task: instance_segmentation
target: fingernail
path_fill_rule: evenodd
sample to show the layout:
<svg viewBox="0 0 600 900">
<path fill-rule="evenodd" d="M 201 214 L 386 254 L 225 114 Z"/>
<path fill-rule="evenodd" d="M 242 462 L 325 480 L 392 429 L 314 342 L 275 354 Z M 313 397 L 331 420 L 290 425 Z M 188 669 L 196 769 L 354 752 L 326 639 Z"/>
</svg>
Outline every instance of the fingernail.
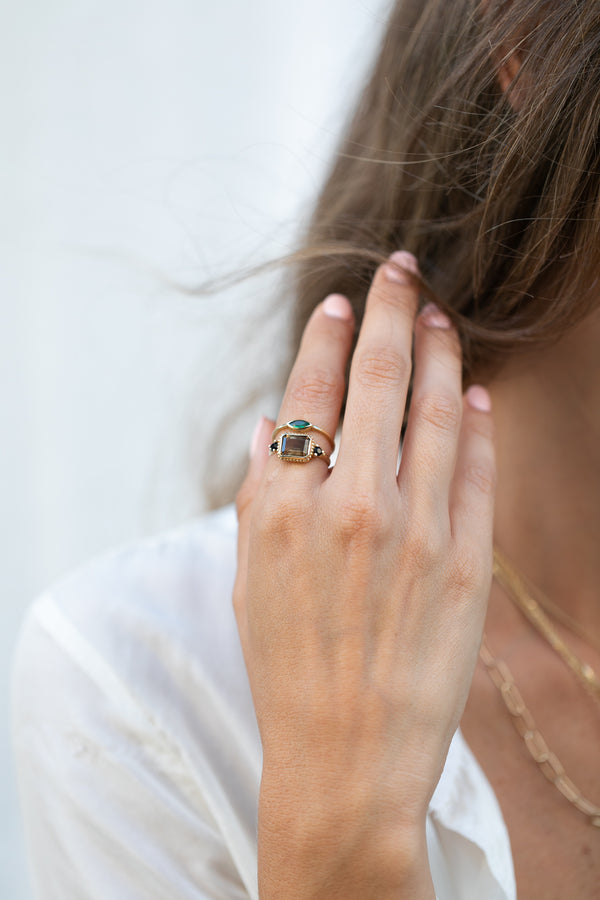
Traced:
<svg viewBox="0 0 600 900">
<path fill-rule="evenodd" d="M 340 294 L 330 294 L 323 302 L 323 310 L 327 316 L 348 321 L 352 319 L 352 309 L 350 303 L 346 297 Z"/>
<path fill-rule="evenodd" d="M 397 265 L 406 269 L 416 275 L 420 275 L 419 265 L 415 256 L 409 252 L 403 250 L 401 251 L 397 251 L 392 254 L 389 259 Z"/>
<path fill-rule="evenodd" d="M 388 262 L 383 270 L 388 280 L 399 284 L 406 285 L 411 284 L 410 280 L 402 270 L 405 270 L 417 276 L 420 274 L 418 264 L 416 258 L 410 253 L 406 251 L 397 251 L 390 255 Z"/>
<path fill-rule="evenodd" d="M 259 446 L 259 440 L 262 429 L 263 423 L 266 418 L 262 415 L 256 424 L 253 432 L 250 443 L 249 452 L 251 459 L 255 456 Z"/>
<path fill-rule="evenodd" d="M 431 302 L 425 306 L 421 312 L 421 318 L 427 326 L 436 328 L 447 329 L 452 327 L 451 321 L 447 315 L 443 313 L 435 303 Z"/>
<path fill-rule="evenodd" d="M 479 385 L 471 385 L 467 391 L 467 400 L 470 406 L 478 411 L 489 412 L 491 411 L 491 398 L 487 390 L 483 387 Z"/>
</svg>

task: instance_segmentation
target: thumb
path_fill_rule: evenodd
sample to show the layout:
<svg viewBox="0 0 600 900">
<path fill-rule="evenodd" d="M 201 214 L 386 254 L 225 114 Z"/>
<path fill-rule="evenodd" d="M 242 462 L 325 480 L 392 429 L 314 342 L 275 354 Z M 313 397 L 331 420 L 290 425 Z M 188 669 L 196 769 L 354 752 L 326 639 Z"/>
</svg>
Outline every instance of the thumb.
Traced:
<svg viewBox="0 0 600 900">
<path fill-rule="evenodd" d="M 269 455 L 269 445 L 272 432 L 275 427 L 275 421 L 262 416 L 255 426 L 250 445 L 250 462 L 246 476 L 236 496 L 236 508 L 238 520 L 237 571 L 234 593 L 234 605 L 238 618 L 245 601 L 245 593 L 251 510 Z"/>
<path fill-rule="evenodd" d="M 262 416 L 256 424 L 251 440 L 249 450 L 249 467 L 245 478 L 236 495 L 236 508 L 238 520 L 240 527 L 245 527 L 249 515 L 249 511 L 260 482 L 269 454 L 270 437 L 275 426 L 274 421 Z"/>
</svg>

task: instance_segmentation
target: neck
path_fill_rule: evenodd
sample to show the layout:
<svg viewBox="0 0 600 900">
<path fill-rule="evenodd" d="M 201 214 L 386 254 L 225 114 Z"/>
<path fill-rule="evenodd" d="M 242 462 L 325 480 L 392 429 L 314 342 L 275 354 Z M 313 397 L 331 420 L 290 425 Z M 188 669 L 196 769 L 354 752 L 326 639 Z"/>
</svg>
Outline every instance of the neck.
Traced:
<svg viewBox="0 0 600 900">
<path fill-rule="evenodd" d="M 600 631 L 600 313 L 595 313 L 552 348 L 509 362 L 500 375 L 489 384 L 495 421 L 498 482 L 495 517 L 495 542 L 523 575 L 597 637 Z"/>
</svg>

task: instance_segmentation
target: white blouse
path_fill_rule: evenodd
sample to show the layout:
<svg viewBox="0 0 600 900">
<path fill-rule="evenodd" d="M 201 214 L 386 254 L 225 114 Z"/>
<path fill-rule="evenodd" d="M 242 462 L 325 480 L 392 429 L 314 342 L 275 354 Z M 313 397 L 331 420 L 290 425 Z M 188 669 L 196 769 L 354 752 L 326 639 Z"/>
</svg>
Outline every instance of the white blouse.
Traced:
<svg viewBox="0 0 600 900">
<path fill-rule="evenodd" d="M 261 746 L 231 603 L 236 561 L 236 517 L 232 505 L 167 533 L 111 552 L 75 571 L 35 602 L 25 623 L 18 646 L 13 679 L 13 725 L 19 784 L 36 897 L 42 900 L 244 900 L 257 898 L 256 823 L 261 761 Z M 438 900 L 516 900 L 515 878 L 508 834 L 493 790 L 458 730 L 428 812 L 427 833 L 430 864 Z"/>
</svg>

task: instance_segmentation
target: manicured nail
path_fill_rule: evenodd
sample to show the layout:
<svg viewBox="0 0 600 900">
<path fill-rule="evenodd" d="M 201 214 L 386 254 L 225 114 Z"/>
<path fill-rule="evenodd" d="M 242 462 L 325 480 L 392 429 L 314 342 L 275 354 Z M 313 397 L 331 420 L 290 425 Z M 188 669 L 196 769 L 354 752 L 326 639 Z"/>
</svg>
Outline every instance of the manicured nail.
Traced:
<svg viewBox="0 0 600 900">
<path fill-rule="evenodd" d="M 427 326 L 435 328 L 448 329 L 452 327 L 451 321 L 447 315 L 443 313 L 435 303 L 429 302 L 423 309 L 420 314 L 423 321 Z"/>
<path fill-rule="evenodd" d="M 403 269 L 417 276 L 420 274 L 418 264 L 416 259 L 413 255 L 406 251 L 397 251 L 390 255 L 388 262 L 383 270 L 388 280 L 399 284 L 406 285 L 410 284 L 410 280 L 406 276 Z"/>
<path fill-rule="evenodd" d="M 350 321 L 353 315 L 350 303 L 346 297 L 340 294 L 330 294 L 323 302 L 323 311 L 330 317 Z"/>
<path fill-rule="evenodd" d="M 251 439 L 249 451 L 251 459 L 254 458 L 259 446 L 259 440 L 265 418 L 262 415 L 255 426 Z"/>
<path fill-rule="evenodd" d="M 471 385 L 467 392 L 467 400 L 470 406 L 478 411 L 489 412 L 491 411 L 491 399 L 489 393 L 484 387 L 477 385 Z"/>
<path fill-rule="evenodd" d="M 403 250 L 394 252 L 390 257 L 390 261 L 391 261 L 404 268 L 416 275 L 420 275 L 420 272 L 417 260 L 415 256 L 409 252 Z"/>
</svg>

